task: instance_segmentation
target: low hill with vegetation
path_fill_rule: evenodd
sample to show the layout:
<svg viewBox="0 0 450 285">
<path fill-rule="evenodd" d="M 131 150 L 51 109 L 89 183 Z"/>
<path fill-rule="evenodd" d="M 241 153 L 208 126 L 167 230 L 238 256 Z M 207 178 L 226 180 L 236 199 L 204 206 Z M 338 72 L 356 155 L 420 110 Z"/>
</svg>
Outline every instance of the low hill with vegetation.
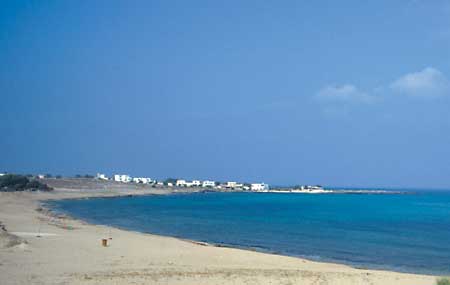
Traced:
<svg viewBox="0 0 450 285">
<path fill-rule="evenodd" d="M 46 184 L 42 183 L 35 179 L 31 179 L 25 176 L 21 175 L 9 174 L 5 174 L 7 175 L 0 176 L 0 192 L 28 191 L 49 191 L 54 190 Z"/>
</svg>

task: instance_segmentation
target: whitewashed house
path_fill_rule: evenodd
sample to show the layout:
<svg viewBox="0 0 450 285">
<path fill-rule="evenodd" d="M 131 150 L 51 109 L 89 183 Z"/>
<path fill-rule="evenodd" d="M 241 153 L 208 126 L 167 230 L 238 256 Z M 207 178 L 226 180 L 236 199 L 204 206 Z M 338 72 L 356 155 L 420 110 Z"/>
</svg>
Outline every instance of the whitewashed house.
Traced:
<svg viewBox="0 0 450 285">
<path fill-rule="evenodd" d="M 178 179 L 176 182 L 176 186 L 181 187 L 187 187 L 187 183 L 186 181 L 182 179 Z"/>
<path fill-rule="evenodd" d="M 225 188 L 232 189 L 238 189 L 243 188 L 244 185 L 242 183 L 232 182 L 228 182 L 225 184 Z"/>
<path fill-rule="evenodd" d="M 215 181 L 213 181 L 205 180 L 204 182 L 203 180 L 202 187 L 215 187 Z"/>
<path fill-rule="evenodd" d="M 191 182 L 191 186 L 193 186 L 198 187 L 202 185 L 202 182 L 199 180 L 194 180 Z"/>
<path fill-rule="evenodd" d="M 252 183 L 251 186 L 251 190 L 254 191 L 265 191 L 269 190 L 269 185 L 264 183 Z"/>
<path fill-rule="evenodd" d="M 131 177 L 129 175 L 117 174 L 116 173 L 113 177 L 114 181 L 119 182 L 127 183 L 132 181 Z"/>
<path fill-rule="evenodd" d="M 226 184 L 226 188 L 236 188 L 238 183 L 236 182 L 227 182 Z"/>
<path fill-rule="evenodd" d="M 109 180 L 109 179 L 105 174 L 97 173 L 96 175 L 96 179 L 103 180 Z"/>
<path fill-rule="evenodd" d="M 131 180 L 135 183 L 148 184 L 149 184 L 153 182 L 154 181 L 150 178 L 140 177 L 136 177 Z"/>
</svg>

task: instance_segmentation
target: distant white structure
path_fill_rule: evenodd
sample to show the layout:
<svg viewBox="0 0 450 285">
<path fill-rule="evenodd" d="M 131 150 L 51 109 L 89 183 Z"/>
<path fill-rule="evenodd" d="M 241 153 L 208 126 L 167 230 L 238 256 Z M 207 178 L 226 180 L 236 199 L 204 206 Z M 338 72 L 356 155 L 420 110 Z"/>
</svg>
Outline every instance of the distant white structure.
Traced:
<svg viewBox="0 0 450 285">
<path fill-rule="evenodd" d="M 300 190 L 304 190 L 308 191 L 315 190 L 324 190 L 322 186 L 318 185 L 310 186 L 312 185 L 304 185 L 300 187 Z"/>
<path fill-rule="evenodd" d="M 140 177 L 136 177 L 132 179 L 133 182 L 138 183 L 145 184 L 149 184 L 153 182 L 154 181 L 150 178 Z"/>
<path fill-rule="evenodd" d="M 167 184 L 168 187 L 173 187 L 173 183 L 169 182 Z"/>
<path fill-rule="evenodd" d="M 203 180 L 202 187 L 215 187 L 215 181 L 213 181 L 205 180 L 204 182 Z"/>
<path fill-rule="evenodd" d="M 164 186 L 164 183 L 162 182 L 157 182 L 156 184 L 159 186 Z"/>
<path fill-rule="evenodd" d="M 97 179 L 104 180 L 109 180 L 109 179 L 105 174 L 97 173 L 96 176 Z"/>
<path fill-rule="evenodd" d="M 177 180 L 177 181 L 176 185 L 178 186 L 191 187 L 198 187 L 202 185 L 202 182 L 198 180 L 189 181 L 181 180 Z"/>
<path fill-rule="evenodd" d="M 253 183 L 252 182 L 250 190 L 251 189 L 253 191 L 264 191 L 269 190 L 269 185 L 264 183 Z"/>
<path fill-rule="evenodd" d="M 131 181 L 132 180 L 130 176 L 128 175 L 119 174 L 115 174 L 113 178 L 114 178 L 114 181 L 119 182 L 127 183 Z"/>
<path fill-rule="evenodd" d="M 45 175 L 39 174 L 37 176 L 38 179 L 44 179 L 45 177 Z"/>
<path fill-rule="evenodd" d="M 0 176 L 4 176 L 5 174 L 4 173 L 0 173 Z"/>
<path fill-rule="evenodd" d="M 228 182 L 225 184 L 225 188 L 234 189 L 243 188 L 244 185 L 242 183 L 232 182 Z"/>
<path fill-rule="evenodd" d="M 236 188 L 238 184 L 237 182 L 227 182 L 225 186 L 228 188 Z"/>
</svg>

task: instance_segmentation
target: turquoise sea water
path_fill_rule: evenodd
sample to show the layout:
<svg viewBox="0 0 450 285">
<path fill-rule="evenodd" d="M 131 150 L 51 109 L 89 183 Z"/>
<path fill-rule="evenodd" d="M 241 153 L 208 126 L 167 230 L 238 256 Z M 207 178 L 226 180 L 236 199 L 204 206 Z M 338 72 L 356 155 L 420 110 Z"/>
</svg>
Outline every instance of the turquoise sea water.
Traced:
<svg viewBox="0 0 450 285">
<path fill-rule="evenodd" d="M 177 194 L 173 195 L 90 199 L 49 202 L 53 208 L 92 223 L 108 225 L 131 230 L 164 235 L 283 254 L 304 257 L 315 260 L 344 263 L 359 267 L 431 274 L 450 274 L 450 192 L 399 195 L 395 194 L 383 195 L 319 194 L 225 193 Z"/>
</svg>

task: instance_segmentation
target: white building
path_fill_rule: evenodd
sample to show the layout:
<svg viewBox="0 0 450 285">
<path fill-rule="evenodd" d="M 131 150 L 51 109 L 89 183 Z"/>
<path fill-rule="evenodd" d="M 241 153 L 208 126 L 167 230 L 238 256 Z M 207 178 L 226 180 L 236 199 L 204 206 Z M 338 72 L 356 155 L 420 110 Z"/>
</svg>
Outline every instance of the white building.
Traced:
<svg viewBox="0 0 450 285">
<path fill-rule="evenodd" d="M 109 180 L 109 179 L 105 174 L 97 173 L 96 176 L 97 179 L 104 180 Z"/>
<path fill-rule="evenodd" d="M 131 180 L 135 183 L 148 184 L 149 184 L 153 182 L 154 181 L 150 178 L 140 177 L 136 177 Z"/>
<path fill-rule="evenodd" d="M 309 185 L 304 185 L 299 189 L 304 190 L 324 190 L 322 186 L 318 185 L 313 186 Z"/>
<path fill-rule="evenodd" d="M 179 179 L 176 181 L 176 186 L 181 187 L 185 187 L 187 186 L 187 182 L 185 180 Z"/>
<path fill-rule="evenodd" d="M 204 182 L 203 180 L 202 187 L 215 187 L 215 181 L 213 181 L 205 180 Z"/>
<path fill-rule="evenodd" d="M 225 188 L 232 189 L 238 189 L 243 187 L 244 185 L 242 183 L 232 182 L 228 182 L 225 184 Z"/>
<path fill-rule="evenodd" d="M 191 182 L 191 186 L 193 186 L 198 187 L 202 185 L 202 182 L 199 180 L 194 180 Z"/>
<path fill-rule="evenodd" d="M 114 178 L 114 181 L 119 182 L 127 183 L 131 181 L 132 180 L 130 176 L 128 175 L 119 174 L 115 174 L 113 178 Z"/>
<path fill-rule="evenodd" d="M 269 185 L 264 183 L 252 183 L 251 186 L 251 190 L 254 191 L 264 191 L 269 190 Z"/>
<path fill-rule="evenodd" d="M 4 173 L 0 173 L 0 176 L 4 176 L 5 174 Z"/>
</svg>

